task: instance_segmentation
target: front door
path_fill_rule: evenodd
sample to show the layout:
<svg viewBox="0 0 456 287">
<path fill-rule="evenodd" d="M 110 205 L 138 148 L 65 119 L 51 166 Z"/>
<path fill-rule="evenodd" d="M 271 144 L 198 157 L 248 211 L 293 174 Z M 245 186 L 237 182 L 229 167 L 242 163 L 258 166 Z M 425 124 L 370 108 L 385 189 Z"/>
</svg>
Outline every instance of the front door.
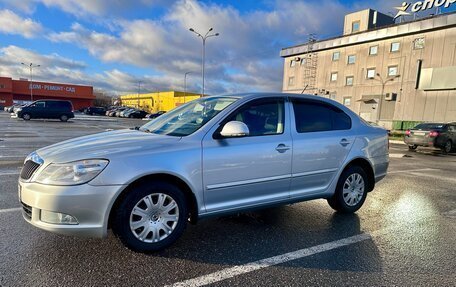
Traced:
<svg viewBox="0 0 456 287">
<path fill-rule="evenodd" d="M 248 126 L 250 133 L 248 137 L 214 139 L 214 132 L 209 132 L 203 140 L 203 182 L 205 189 L 205 202 L 207 212 L 226 210 L 233 210 L 244 207 L 261 205 L 267 203 L 283 200 L 289 198 L 289 191 L 291 171 L 292 143 L 285 102 L 284 98 L 271 98 L 267 99 L 255 100 L 245 104 L 230 115 L 222 122 L 241 121 Z"/>
</svg>

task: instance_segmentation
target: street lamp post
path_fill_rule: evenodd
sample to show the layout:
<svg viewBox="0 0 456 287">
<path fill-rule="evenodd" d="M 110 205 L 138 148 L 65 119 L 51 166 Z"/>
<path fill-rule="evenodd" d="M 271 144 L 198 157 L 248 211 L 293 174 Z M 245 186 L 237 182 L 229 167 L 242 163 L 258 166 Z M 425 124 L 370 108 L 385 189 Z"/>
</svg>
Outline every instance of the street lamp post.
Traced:
<svg viewBox="0 0 456 287">
<path fill-rule="evenodd" d="M 30 93 L 32 103 L 33 101 L 33 68 L 36 68 L 42 66 L 40 65 L 33 65 L 33 63 L 28 64 L 22 63 L 21 63 L 22 65 L 27 66 L 29 67 L 30 73 Z"/>
<path fill-rule="evenodd" d="M 202 39 L 202 97 L 204 96 L 205 80 L 205 49 L 206 39 L 210 37 L 220 36 L 219 35 L 219 33 L 211 34 L 210 33 L 213 29 L 214 28 L 210 28 L 206 34 L 204 36 L 196 31 L 192 28 L 188 29 Z"/>
<path fill-rule="evenodd" d="M 186 72 L 184 75 L 184 103 L 187 101 L 185 101 L 186 99 L 187 83 L 187 75 L 193 73 L 191 72 Z"/>
<path fill-rule="evenodd" d="M 395 75 L 394 77 L 385 79 L 378 73 L 376 74 L 380 79 L 381 80 L 375 79 L 382 83 L 382 88 L 379 103 L 377 115 L 377 124 L 380 120 L 381 112 L 382 108 L 382 104 L 384 96 L 384 89 L 386 84 L 395 80 L 395 79 L 400 77 L 400 75 Z"/>
<path fill-rule="evenodd" d="M 141 85 L 142 81 L 138 81 L 138 89 L 137 104 L 138 109 L 140 106 L 140 95 Z"/>
</svg>

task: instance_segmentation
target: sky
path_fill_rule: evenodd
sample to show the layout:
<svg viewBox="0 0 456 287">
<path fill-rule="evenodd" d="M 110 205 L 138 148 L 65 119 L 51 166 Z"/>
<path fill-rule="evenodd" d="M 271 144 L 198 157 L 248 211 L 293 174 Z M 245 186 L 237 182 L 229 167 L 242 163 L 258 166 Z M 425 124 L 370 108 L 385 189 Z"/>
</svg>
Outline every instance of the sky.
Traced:
<svg viewBox="0 0 456 287">
<path fill-rule="evenodd" d="M 394 7 L 402 4 L 402 0 L 340 0 L 336 1 L 322 0 L 299 1 L 287 0 L 244 0 L 234 1 L 216 0 L 210 1 L 176 0 L 0 0 L 0 76 L 18 78 L 29 78 L 29 69 L 20 62 L 39 64 L 39 68 L 33 69 L 34 80 L 64 83 L 87 84 L 110 95 L 117 95 L 138 92 L 138 81 L 142 81 L 141 92 L 184 89 L 184 73 L 191 72 L 187 78 L 187 91 L 201 92 L 201 58 L 202 40 L 188 30 L 190 27 L 204 35 L 210 28 L 220 36 L 208 38 L 206 44 L 206 67 L 205 88 L 207 94 L 219 94 L 260 91 L 280 91 L 282 86 L 283 60 L 279 55 L 281 48 L 305 43 L 310 33 L 315 33 L 318 39 L 342 35 L 344 14 L 368 8 L 378 9 L 382 13 L 396 13 Z"/>
</svg>

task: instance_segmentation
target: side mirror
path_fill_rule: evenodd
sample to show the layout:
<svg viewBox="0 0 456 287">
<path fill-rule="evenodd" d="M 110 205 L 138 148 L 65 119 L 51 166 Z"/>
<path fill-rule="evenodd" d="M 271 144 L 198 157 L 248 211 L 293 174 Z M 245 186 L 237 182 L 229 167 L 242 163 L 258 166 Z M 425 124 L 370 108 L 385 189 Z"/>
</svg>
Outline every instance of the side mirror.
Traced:
<svg viewBox="0 0 456 287">
<path fill-rule="evenodd" d="M 235 137 L 242 137 L 249 136 L 249 129 L 245 123 L 237 121 L 231 121 L 227 123 L 226 123 L 220 133 L 221 136 L 226 138 Z"/>
</svg>

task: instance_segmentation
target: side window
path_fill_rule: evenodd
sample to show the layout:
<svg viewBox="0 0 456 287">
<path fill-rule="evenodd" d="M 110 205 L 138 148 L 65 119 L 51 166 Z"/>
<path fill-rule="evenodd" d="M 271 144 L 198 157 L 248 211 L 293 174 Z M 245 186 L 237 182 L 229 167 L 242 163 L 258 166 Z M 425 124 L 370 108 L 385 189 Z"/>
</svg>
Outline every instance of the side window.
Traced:
<svg viewBox="0 0 456 287">
<path fill-rule="evenodd" d="M 46 106 L 45 102 L 35 102 L 34 106 L 40 108 L 44 108 Z"/>
<path fill-rule="evenodd" d="M 282 134 L 284 131 L 285 116 L 284 103 L 284 99 L 273 99 L 269 100 L 254 101 L 247 104 L 228 118 L 226 122 L 231 121 L 239 121 L 245 123 L 249 129 L 250 133 L 250 136 L 258 136 Z"/>
<path fill-rule="evenodd" d="M 341 110 L 328 104 L 310 100 L 293 100 L 293 107 L 295 116 L 296 128 L 298 133 L 315 132 L 338 130 L 347 130 L 351 128 L 351 118 Z"/>
<path fill-rule="evenodd" d="M 449 125 L 448 127 L 448 131 L 452 132 L 456 132 L 456 125 Z"/>
</svg>

